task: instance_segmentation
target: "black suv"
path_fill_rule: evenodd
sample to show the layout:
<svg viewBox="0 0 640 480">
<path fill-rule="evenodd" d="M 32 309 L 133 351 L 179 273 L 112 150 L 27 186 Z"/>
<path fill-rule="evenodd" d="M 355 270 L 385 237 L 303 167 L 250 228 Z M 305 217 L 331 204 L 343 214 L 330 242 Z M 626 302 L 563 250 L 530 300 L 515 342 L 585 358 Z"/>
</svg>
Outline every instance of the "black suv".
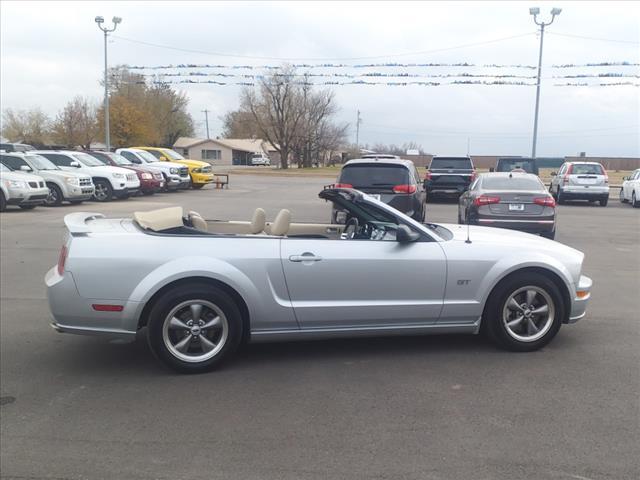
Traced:
<svg viewBox="0 0 640 480">
<path fill-rule="evenodd" d="M 374 197 L 418 221 L 424 221 L 426 196 L 418 171 L 412 161 L 399 159 L 377 158 L 370 159 L 356 159 L 348 161 L 342 169 L 335 186 L 339 188 L 354 188 Z M 339 223 L 335 211 L 331 220 L 335 223 Z"/>
<path fill-rule="evenodd" d="M 433 157 L 425 178 L 424 185 L 427 195 L 427 202 L 430 198 L 439 196 L 444 197 L 452 197 L 457 198 L 468 189 L 470 185 L 476 176 L 476 170 L 470 157 Z"/>
<path fill-rule="evenodd" d="M 532 174 L 539 175 L 539 170 L 535 159 L 531 158 L 517 157 L 507 157 L 503 158 L 498 158 L 496 166 L 494 169 L 490 169 L 490 171 L 501 172 L 510 172 L 514 170 L 519 169 Z"/>
</svg>

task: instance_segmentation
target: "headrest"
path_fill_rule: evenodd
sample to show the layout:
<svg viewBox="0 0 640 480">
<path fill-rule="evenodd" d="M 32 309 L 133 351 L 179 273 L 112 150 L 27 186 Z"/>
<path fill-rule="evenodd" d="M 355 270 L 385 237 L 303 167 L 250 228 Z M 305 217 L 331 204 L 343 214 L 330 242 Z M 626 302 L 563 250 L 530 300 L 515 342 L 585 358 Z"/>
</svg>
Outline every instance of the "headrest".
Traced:
<svg viewBox="0 0 640 480">
<path fill-rule="evenodd" d="M 291 217 L 290 211 L 286 209 L 281 209 L 274 221 L 271 225 L 270 230 L 270 234 L 276 236 L 283 236 L 287 234 L 290 227 Z"/>
<path fill-rule="evenodd" d="M 154 231 L 160 231 L 172 228 L 183 226 L 183 208 L 178 206 L 143 212 L 133 212 L 133 218 L 142 228 Z"/>
<path fill-rule="evenodd" d="M 201 231 L 208 232 L 208 225 L 201 215 L 197 212 L 193 211 L 189 211 L 188 218 L 194 228 Z"/>
<path fill-rule="evenodd" d="M 261 208 L 257 208 L 254 213 L 251 222 L 251 234 L 258 234 L 263 232 L 265 228 L 266 220 L 266 215 L 265 211 Z"/>
</svg>

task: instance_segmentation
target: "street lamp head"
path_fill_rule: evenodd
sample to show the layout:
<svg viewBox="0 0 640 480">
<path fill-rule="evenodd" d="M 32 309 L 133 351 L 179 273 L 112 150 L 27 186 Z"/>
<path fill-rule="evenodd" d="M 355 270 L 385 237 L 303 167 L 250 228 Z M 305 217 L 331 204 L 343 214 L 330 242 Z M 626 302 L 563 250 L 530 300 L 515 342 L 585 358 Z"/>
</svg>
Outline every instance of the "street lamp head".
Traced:
<svg viewBox="0 0 640 480">
<path fill-rule="evenodd" d="M 535 16 L 539 14 L 540 13 L 540 9 L 537 7 L 533 7 L 529 9 L 529 12 L 530 14 Z"/>
<path fill-rule="evenodd" d="M 112 20 L 115 25 L 116 25 L 122 22 L 122 18 L 120 17 L 114 16 Z"/>
<path fill-rule="evenodd" d="M 96 16 L 95 19 L 94 19 L 97 24 L 101 24 L 104 23 L 104 18 L 101 16 Z"/>
<path fill-rule="evenodd" d="M 556 16 L 560 14 L 562 10 L 561 8 L 553 8 L 550 13 L 551 13 L 552 16 Z"/>
</svg>

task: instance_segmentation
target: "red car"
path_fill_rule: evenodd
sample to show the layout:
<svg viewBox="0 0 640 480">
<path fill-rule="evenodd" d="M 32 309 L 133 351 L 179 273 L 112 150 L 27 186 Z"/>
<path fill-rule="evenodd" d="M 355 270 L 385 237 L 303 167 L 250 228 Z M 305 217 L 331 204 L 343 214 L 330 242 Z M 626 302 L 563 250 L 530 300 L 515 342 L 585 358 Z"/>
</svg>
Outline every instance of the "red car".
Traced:
<svg viewBox="0 0 640 480">
<path fill-rule="evenodd" d="M 164 179 L 161 173 L 155 172 L 143 166 L 134 164 L 127 159 L 120 155 L 112 152 L 96 151 L 85 151 L 106 165 L 110 165 L 129 169 L 135 171 L 140 182 L 140 191 L 145 195 L 151 195 L 163 189 L 164 185 Z"/>
</svg>

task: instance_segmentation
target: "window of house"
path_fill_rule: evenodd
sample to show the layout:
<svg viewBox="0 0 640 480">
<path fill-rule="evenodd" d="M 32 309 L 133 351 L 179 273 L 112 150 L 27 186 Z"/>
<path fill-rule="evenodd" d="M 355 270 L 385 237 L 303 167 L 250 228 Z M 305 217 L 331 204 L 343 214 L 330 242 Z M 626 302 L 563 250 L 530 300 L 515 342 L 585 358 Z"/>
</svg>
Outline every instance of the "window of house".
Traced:
<svg viewBox="0 0 640 480">
<path fill-rule="evenodd" d="M 188 158 L 189 154 L 189 149 L 184 148 L 183 150 L 182 148 L 182 155 Z"/>
<path fill-rule="evenodd" d="M 221 150 L 210 150 L 205 149 L 201 150 L 201 158 L 204 160 L 220 160 L 221 158 Z"/>
</svg>

